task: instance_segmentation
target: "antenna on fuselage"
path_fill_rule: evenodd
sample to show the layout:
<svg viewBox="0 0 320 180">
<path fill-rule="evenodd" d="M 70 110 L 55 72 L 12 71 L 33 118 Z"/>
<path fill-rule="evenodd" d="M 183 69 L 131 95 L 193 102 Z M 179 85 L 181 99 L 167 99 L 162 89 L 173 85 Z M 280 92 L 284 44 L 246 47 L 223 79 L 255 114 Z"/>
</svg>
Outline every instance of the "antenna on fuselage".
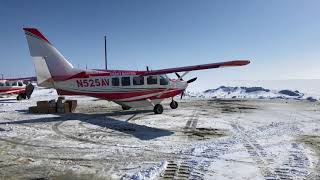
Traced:
<svg viewBox="0 0 320 180">
<path fill-rule="evenodd" d="M 104 37 L 104 48 L 105 62 L 105 69 L 107 70 L 108 69 L 107 64 L 107 56 L 106 43 L 106 34 Z"/>
<path fill-rule="evenodd" d="M 149 67 L 147 66 L 146 65 L 146 70 L 149 71 Z"/>
</svg>

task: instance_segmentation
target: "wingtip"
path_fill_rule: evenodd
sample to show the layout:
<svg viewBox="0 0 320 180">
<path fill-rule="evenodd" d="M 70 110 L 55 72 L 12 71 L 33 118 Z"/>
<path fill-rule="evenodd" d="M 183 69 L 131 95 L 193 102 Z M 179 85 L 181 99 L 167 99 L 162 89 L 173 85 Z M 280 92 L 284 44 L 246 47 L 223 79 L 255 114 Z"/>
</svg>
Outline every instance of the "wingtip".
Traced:
<svg viewBox="0 0 320 180">
<path fill-rule="evenodd" d="M 251 61 L 249 60 L 238 60 L 234 61 L 238 63 L 235 64 L 242 65 L 247 65 L 251 63 Z"/>
</svg>

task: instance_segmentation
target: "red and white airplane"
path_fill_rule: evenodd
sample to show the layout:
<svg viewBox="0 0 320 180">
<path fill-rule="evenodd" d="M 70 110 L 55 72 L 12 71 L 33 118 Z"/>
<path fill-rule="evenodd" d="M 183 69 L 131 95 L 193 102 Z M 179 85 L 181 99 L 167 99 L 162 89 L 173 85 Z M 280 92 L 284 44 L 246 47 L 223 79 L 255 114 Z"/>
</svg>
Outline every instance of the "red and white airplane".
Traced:
<svg viewBox="0 0 320 180">
<path fill-rule="evenodd" d="M 41 86 L 50 87 L 56 89 L 59 95 L 81 95 L 90 96 L 114 102 L 122 106 L 123 110 L 127 110 L 131 108 L 136 108 L 152 106 L 155 114 L 161 114 L 163 111 L 163 106 L 159 103 L 167 98 L 172 98 L 170 105 L 171 109 L 176 109 L 179 104 L 172 97 L 183 93 L 189 84 L 197 79 L 194 78 L 184 82 L 183 78 L 188 72 L 198 70 L 246 65 L 251 62 L 248 60 L 237 60 L 225 62 L 198 65 L 156 70 L 137 71 L 119 70 L 83 70 L 75 68 L 64 57 L 41 32 L 34 28 L 24 28 L 29 48 L 35 67 L 37 79 L 37 83 Z M 178 79 L 171 79 L 165 74 L 176 73 Z M 185 72 L 180 76 L 177 72 Z"/>
<path fill-rule="evenodd" d="M 5 96 L 9 96 L 14 94 L 18 94 L 17 99 L 18 100 L 26 99 L 27 97 L 28 99 L 30 98 L 34 88 L 30 81 L 35 81 L 35 77 L 28 77 L 24 78 L 16 78 L 4 79 L 0 79 L 0 95 L 1 97 Z"/>
</svg>

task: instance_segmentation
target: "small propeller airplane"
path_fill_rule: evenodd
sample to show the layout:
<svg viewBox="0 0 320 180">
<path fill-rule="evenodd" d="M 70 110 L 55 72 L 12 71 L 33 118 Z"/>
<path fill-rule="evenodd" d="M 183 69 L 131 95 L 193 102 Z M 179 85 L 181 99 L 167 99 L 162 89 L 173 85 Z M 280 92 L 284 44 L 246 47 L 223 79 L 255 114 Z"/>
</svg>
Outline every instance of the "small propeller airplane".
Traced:
<svg viewBox="0 0 320 180">
<path fill-rule="evenodd" d="M 29 82 L 34 81 L 37 79 L 34 77 L 26 77 L 24 78 L 16 78 L 4 79 L 0 79 L 0 95 L 1 97 L 5 96 L 9 96 L 14 94 L 18 94 L 17 99 L 18 100 L 26 99 L 27 97 L 29 100 L 34 89 L 34 86 Z"/>
<path fill-rule="evenodd" d="M 91 70 L 82 70 L 73 67 L 67 60 L 37 28 L 23 28 L 25 32 L 29 48 L 35 67 L 38 85 L 56 89 L 58 95 L 82 95 L 94 97 L 114 102 L 122 106 L 123 111 L 132 108 L 136 108 L 152 106 L 155 114 L 161 114 L 163 111 L 162 101 L 167 98 L 171 98 L 170 108 L 175 109 L 178 107 L 178 103 L 172 98 L 180 94 L 182 96 L 189 83 L 193 82 L 198 78 L 193 78 L 184 82 L 183 77 L 191 71 L 226 67 L 241 66 L 249 64 L 250 60 L 238 60 L 216 63 L 198 65 L 155 70 L 138 71 L 120 70 L 101 70 L 97 69 Z M 170 73 L 175 73 L 178 79 L 171 79 L 166 75 Z M 177 73 L 185 72 L 181 75 Z"/>
</svg>

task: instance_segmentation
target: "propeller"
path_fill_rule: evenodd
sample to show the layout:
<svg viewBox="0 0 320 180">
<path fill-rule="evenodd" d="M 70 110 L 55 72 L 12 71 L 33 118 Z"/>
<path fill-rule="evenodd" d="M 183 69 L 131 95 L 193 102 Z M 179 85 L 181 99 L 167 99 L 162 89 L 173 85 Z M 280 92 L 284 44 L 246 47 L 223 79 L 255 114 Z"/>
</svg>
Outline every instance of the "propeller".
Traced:
<svg viewBox="0 0 320 180">
<path fill-rule="evenodd" d="M 197 77 L 190 79 L 187 81 L 188 84 L 193 82 L 197 80 Z M 183 80 L 179 74 L 177 73 L 175 73 L 177 77 L 181 80 Z M 184 97 L 185 89 L 181 94 L 180 100 L 181 98 L 182 100 L 183 95 Z"/>
<path fill-rule="evenodd" d="M 187 82 L 188 84 L 193 82 L 198 79 L 197 78 L 196 76 L 195 78 L 189 79 Z"/>
<path fill-rule="evenodd" d="M 181 76 L 176 72 L 175 73 L 176 75 L 180 80 Z"/>
<path fill-rule="evenodd" d="M 184 95 L 184 92 L 186 91 L 182 91 L 180 99 L 182 99 Z"/>
</svg>

